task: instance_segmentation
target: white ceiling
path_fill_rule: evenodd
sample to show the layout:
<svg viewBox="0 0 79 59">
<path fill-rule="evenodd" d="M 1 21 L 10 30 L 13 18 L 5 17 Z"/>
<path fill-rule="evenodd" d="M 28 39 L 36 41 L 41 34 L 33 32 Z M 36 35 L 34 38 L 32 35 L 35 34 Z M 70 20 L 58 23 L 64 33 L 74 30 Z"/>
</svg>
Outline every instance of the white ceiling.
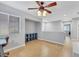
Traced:
<svg viewBox="0 0 79 59">
<path fill-rule="evenodd" d="M 59 20 L 71 20 L 71 18 L 78 17 L 79 15 L 79 1 L 73 1 L 75 2 L 71 1 L 57 1 L 57 6 L 49 8 L 48 9 L 52 11 L 52 14 L 49 15 L 45 17 L 41 17 L 41 18 L 46 19 L 50 21 Z M 15 8 L 25 12 L 29 12 L 28 13 L 38 17 L 40 16 L 37 16 L 37 15 L 36 11 L 38 10 L 28 10 L 29 7 L 38 7 L 38 6 L 35 1 L 6 1 L 8 2 L 4 1 L 0 3 L 3 3 Z M 46 6 L 47 4 L 53 1 L 44 1 L 45 3 Z M 77 14 L 77 12 L 78 12 L 78 13 Z M 65 15 L 65 16 L 64 17 L 64 15 Z"/>
</svg>

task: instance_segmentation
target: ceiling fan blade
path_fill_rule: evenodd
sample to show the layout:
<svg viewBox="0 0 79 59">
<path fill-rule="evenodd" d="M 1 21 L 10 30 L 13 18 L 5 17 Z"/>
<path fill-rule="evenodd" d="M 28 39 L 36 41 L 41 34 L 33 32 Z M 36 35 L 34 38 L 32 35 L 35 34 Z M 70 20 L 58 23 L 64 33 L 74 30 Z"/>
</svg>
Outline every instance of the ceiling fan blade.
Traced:
<svg viewBox="0 0 79 59">
<path fill-rule="evenodd" d="M 51 3 L 44 7 L 49 7 L 56 6 L 58 4 L 55 2 L 53 2 Z"/>
<path fill-rule="evenodd" d="M 40 1 L 36 1 L 36 3 L 40 6 L 41 6 L 41 2 Z"/>
<path fill-rule="evenodd" d="M 28 8 L 28 10 L 34 10 L 39 8 Z"/>
<path fill-rule="evenodd" d="M 52 12 L 46 9 L 44 9 L 46 12 L 51 13 L 52 13 Z"/>
</svg>

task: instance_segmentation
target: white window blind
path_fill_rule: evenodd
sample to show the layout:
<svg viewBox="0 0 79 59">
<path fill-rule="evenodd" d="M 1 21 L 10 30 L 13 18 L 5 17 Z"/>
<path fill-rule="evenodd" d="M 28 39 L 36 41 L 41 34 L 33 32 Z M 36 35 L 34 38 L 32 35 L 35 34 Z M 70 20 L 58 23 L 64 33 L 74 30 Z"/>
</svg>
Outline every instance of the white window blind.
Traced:
<svg viewBox="0 0 79 59">
<path fill-rule="evenodd" d="M 12 33 L 19 33 L 19 17 L 11 16 L 9 16 L 9 32 Z"/>
</svg>

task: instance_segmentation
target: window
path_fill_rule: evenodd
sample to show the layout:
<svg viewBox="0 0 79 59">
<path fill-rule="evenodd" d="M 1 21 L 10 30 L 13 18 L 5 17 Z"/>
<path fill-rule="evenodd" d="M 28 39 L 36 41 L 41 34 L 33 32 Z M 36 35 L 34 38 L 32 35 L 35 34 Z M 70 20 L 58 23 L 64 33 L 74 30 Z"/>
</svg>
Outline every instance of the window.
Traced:
<svg viewBox="0 0 79 59">
<path fill-rule="evenodd" d="M 9 16 L 9 32 L 12 33 L 19 33 L 19 17 L 11 16 Z"/>
<path fill-rule="evenodd" d="M 0 13 L 0 35 L 7 35 L 8 33 L 8 15 L 4 14 L 5 13 Z"/>
</svg>

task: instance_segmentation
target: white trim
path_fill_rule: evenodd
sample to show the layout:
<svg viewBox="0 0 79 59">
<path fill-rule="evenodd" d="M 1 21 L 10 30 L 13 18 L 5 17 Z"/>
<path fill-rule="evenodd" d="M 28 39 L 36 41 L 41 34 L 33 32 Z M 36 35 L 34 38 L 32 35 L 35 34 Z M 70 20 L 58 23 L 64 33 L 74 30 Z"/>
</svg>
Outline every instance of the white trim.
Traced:
<svg viewBox="0 0 79 59">
<path fill-rule="evenodd" d="M 77 41 L 79 39 L 78 34 L 79 36 L 79 23 L 77 21 Z"/>
<path fill-rule="evenodd" d="M 9 16 L 20 17 L 18 18 L 22 17 L 17 15 L 7 13 L 5 12 L 0 11 L 1 14 L 4 14 Z"/>
<path fill-rule="evenodd" d="M 20 45 L 9 49 L 4 50 L 4 52 L 6 52 L 19 48 L 25 46 L 25 44 L 22 44 L 24 45 Z"/>
<path fill-rule="evenodd" d="M 5 14 L 5 15 L 9 16 L 9 14 L 4 12 L 0 11 L 1 14 Z"/>
<path fill-rule="evenodd" d="M 45 39 L 37 38 L 40 40 L 44 40 L 52 43 L 56 43 L 62 45 L 63 45 L 65 44 L 54 41 L 49 40 Z"/>
</svg>

